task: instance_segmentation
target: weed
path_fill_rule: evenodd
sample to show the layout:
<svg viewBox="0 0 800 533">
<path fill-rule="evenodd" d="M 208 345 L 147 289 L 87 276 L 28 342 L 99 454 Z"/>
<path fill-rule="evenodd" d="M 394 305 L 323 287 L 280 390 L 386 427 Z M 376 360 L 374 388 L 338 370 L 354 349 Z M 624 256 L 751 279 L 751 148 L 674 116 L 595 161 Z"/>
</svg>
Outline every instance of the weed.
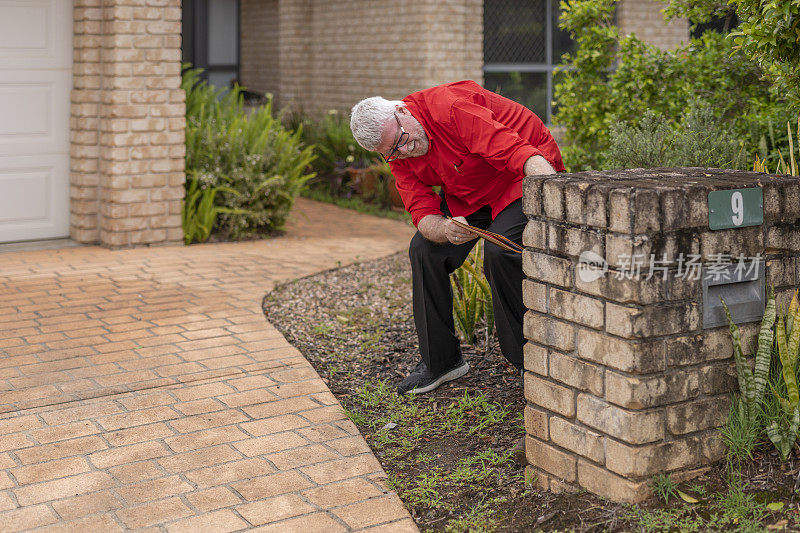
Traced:
<svg viewBox="0 0 800 533">
<path fill-rule="evenodd" d="M 651 479 L 651 487 L 654 493 L 666 503 L 668 503 L 671 496 L 677 496 L 677 483 L 667 474 L 658 474 Z"/>
<path fill-rule="evenodd" d="M 512 460 L 510 450 L 502 454 L 490 449 L 460 460 L 457 465 L 454 471 L 448 476 L 451 481 L 458 484 L 465 484 L 472 483 L 483 484 L 495 473 L 500 477 L 496 469 L 502 466 L 509 464 Z"/>
<path fill-rule="evenodd" d="M 495 507 L 500 502 L 493 500 L 489 502 L 483 501 L 470 510 L 466 516 L 449 521 L 445 528 L 445 533 L 459 533 L 463 532 L 478 533 L 488 533 L 493 531 L 497 528 L 498 524 Z"/>
<path fill-rule="evenodd" d="M 702 519 L 692 515 L 688 509 L 682 508 L 663 510 L 648 511 L 635 507 L 632 513 L 626 516 L 627 519 L 635 521 L 643 532 L 679 531 L 682 533 L 692 533 L 706 530 Z"/>
<path fill-rule="evenodd" d="M 727 492 L 717 495 L 717 502 L 725 518 L 738 521 L 758 521 L 767 514 L 765 506 L 757 502 L 754 495 L 749 493 L 745 492 L 745 485 L 738 474 L 733 474 Z"/>
<path fill-rule="evenodd" d="M 356 425 L 366 425 L 366 420 L 365 416 L 358 412 L 354 411 L 344 408 L 345 415 Z"/>
<path fill-rule="evenodd" d="M 380 347 L 381 343 L 380 343 L 382 334 L 383 332 L 381 328 L 379 328 L 375 331 L 370 333 L 364 330 L 361 334 L 361 349 L 364 351 L 369 351 Z"/>
<path fill-rule="evenodd" d="M 416 481 L 412 487 L 405 486 L 401 496 L 408 504 L 428 507 L 440 507 L 442 494 L 439 486 L 442 481 L 442 473 L 439 469 L 435 469 L 427 473 L 419 475 L 415 479 Z"/>
<path fill-rule="evenodd" d="M 465 341 L 470 344 L 475 344 L 475 329 L 480 321 L 485 321 L 486 327 L 486 345 L 488 346 L 494 324 L 494 320 L 491 290 L 483 272 L 482 259 L 483 244 L 479 242 L 474 248 L 463 264 L 452 274 L 450 279 L 453 293 L 453 312 L 454 320 L 457 330 L 462 334 Z"/>
<path fill-rule="evenodd" d="M 746 413 L 746 408 L 741 397 L 736 397 L 732 403 L 728 419 L 725 425 L 720 429 L 725 446 L 729 465 L 734 466 L 739 465 L 743 461 L 753 459 L 753 452 L 758 442 L 759 436 L 759 424 L 756 418 L 749 417 Z"/>
<path fill-rule="evenodd" d="M 526 487 L 530 487 L 531 486 L 535 483 L 537 479 L 537 475 L 531 470 L 526 468 L 524 472 L 524 480 Z"/>
<path fill-rule="evenodd" d="M 397 395 L 393 387 L 386 380 L 380 380 L 374 385 L 367 383 L 358 391 L 356 399 L 366 409 L 375 408 L 384 403 L 394 404 L 395 400 L 390 396 L 394 395 L 396 397 Z"/>
<path fill-rule="evenodd" d="M 468 415 L 475 416 L 477 420 L 471 420 L 468 434 L 481 433 L 486 429 L 502 421 L 508 413 L 506 409 L 497 404 L 490 402 L 482 392 L 472 396 L 465 390 L 463 396 L 448 406 L 445 412 L 447 419 L 444 428 L 456 431 L 461 430 L 464 426 Z"/>
<path fill-rule="evenodd" d="M 703 498 L 707 496 L 708 495 L 708 491 L 706 487 L 700 483 L 696 483 L 690 487 L 690 491 L 692 492 L 701 498 Z"/>
<path fill-rule="evenodd" d="M 333 325 L 325 325 L 319 324 L 321 325 L 316 325 L 312 327 L 313 333 L 318 336 L 325 336 L 333 329 Z"/>
<path fill-rule="evenodd" d="M 434 461 L 435 457 L 434 456 L 430 454 L 425 452 L 420 452 L 416 457 L 416 461 L 419 463 L 426 464 Z"/>
</svg>

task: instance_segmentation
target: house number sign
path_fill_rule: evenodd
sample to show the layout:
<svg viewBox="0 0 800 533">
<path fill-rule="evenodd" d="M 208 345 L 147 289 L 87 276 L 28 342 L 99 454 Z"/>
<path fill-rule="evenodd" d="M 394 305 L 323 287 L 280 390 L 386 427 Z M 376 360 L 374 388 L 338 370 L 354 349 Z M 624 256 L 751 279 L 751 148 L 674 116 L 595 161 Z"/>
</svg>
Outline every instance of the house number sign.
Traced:
<svg viewBox="0 0 800 533">
<path fill-rule="evenodd" d="M 709 226 L 711 230 L 729 229 L 750 226 L 757 226 L 763 224 L 763 193 L 760 187 L 712 191 L 708 193 Z"/>
</svg>

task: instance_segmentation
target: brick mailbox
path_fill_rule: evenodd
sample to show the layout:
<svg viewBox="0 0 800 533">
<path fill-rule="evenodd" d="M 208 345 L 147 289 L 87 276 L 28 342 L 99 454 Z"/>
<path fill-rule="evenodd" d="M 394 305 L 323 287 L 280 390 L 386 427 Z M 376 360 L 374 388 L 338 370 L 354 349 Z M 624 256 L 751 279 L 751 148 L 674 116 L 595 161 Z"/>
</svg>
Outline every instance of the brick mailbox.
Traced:
<svg viewBox="0 0 800 533">
<path fill-rule="evenodd" d="M 676 479 L 689 479 L 725 454 L 719 431 L 729 412 L 731 392 L 737 390 L 730 337 L 719 306 L 724 296 L 742 330 L 746 353 L 751 351 L 763 308 L 764 288 L 774 287 L 779 304 L 785 304 L 800 280 L 800 179 L 729 170 L 682 168 L 592 172 L 525 178 L 524 209 L 529 218 L 523 239 L 524 297 L 528 311 L 525 317 L 525 416 L 528 469 L 538 487 L 556 492 L 581 488 L 616 501 L 638 502 L 650 496 L 649 481 L 655 474 L 669 472 Z"/>
</svg>

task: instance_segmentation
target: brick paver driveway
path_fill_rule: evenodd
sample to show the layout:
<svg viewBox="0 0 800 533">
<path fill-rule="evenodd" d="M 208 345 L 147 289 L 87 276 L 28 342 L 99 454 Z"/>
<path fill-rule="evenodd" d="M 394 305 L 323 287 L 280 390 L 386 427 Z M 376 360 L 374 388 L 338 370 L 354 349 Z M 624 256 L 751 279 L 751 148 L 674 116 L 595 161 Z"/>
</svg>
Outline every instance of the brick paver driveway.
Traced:
<svg viewBox="0 0 800 533">
<path fill-rule="evenodd" d="M 48 526 L 58 530 L 109 531 L 146 528 L 170 531 L 233 531 L 262 526 L 264 531 L 417 531 L 398 498 L 381 485 L 384 472 L 358 432 L 312 367 L 264 318 L 260 306 L 263 295 L 276 283 L 358 260 L 379 257 L 406 248 L 412 229 L 407 225 L 300 200 L 286 236 L 268 241 L 112 251 L 94 247 L 0 254 L 0 530 L 17 530 Z"/>
</svg>

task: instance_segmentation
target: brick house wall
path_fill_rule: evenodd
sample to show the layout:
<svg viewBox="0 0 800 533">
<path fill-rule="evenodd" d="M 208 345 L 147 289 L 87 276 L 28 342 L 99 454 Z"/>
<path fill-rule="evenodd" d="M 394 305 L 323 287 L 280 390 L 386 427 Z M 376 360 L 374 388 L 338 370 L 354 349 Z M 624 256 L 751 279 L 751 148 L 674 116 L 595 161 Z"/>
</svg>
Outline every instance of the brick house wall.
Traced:
<svg viewBox="0 0 800 533">
<path fill-rule="evenodd" d="M 280 76 L 279 43 L 278 0 L 241 0 L 240 7 L 240 78 L 247 81 L 245 85 L 249 89 L 262 93 L 277 94 Z"/>
<path fill-rule="evenodd" d="M 623 36 L 633 33 L 640 39 L 663 50 L 671 49 L 686 43 L 689 38 L 689 22 L 685 19 L 675 19 L 666 24 L 661 12 L 666 4 L 657 0 L 623 0 L 618 4 L 617 15 L 617 24 Z"/>
<path fill-rule="evenodd" d="M 184 195 L 185 117 L 185 95 L 180 88 L 181 0 L 74 0 L 74 34 L 73 89 L 71 99 L 71 148 L 70 153 L 71 213 L 70 236 L 79 243 L 97 243 L 111 247 L 182 242 L 181 203 Z"/>
<path fill-rule="evenodd" d="M 242 84 L 255 91 L 274 93 L 279 105 L 310 112 L 334 109 L 345 111 L 362 98 L 379 94 L 388 98 L 399 98 L 422 88 L 460 79 L 473 79 L 482 83 L 482 36 L 483 0 L 455 0 L 393 5 L 389 11 L 385 3 L 372 0 L 274 0 L 266 2 L 243 0 L 241 32 L 242 43 L 241 74 Z M 262 34 L 275 30 L 277 38 L 268 39 Z M 259 26 L 255 21 L 270 18 Z M 261 48 L 247 51 L 249 45 Z"/>
</svg>

